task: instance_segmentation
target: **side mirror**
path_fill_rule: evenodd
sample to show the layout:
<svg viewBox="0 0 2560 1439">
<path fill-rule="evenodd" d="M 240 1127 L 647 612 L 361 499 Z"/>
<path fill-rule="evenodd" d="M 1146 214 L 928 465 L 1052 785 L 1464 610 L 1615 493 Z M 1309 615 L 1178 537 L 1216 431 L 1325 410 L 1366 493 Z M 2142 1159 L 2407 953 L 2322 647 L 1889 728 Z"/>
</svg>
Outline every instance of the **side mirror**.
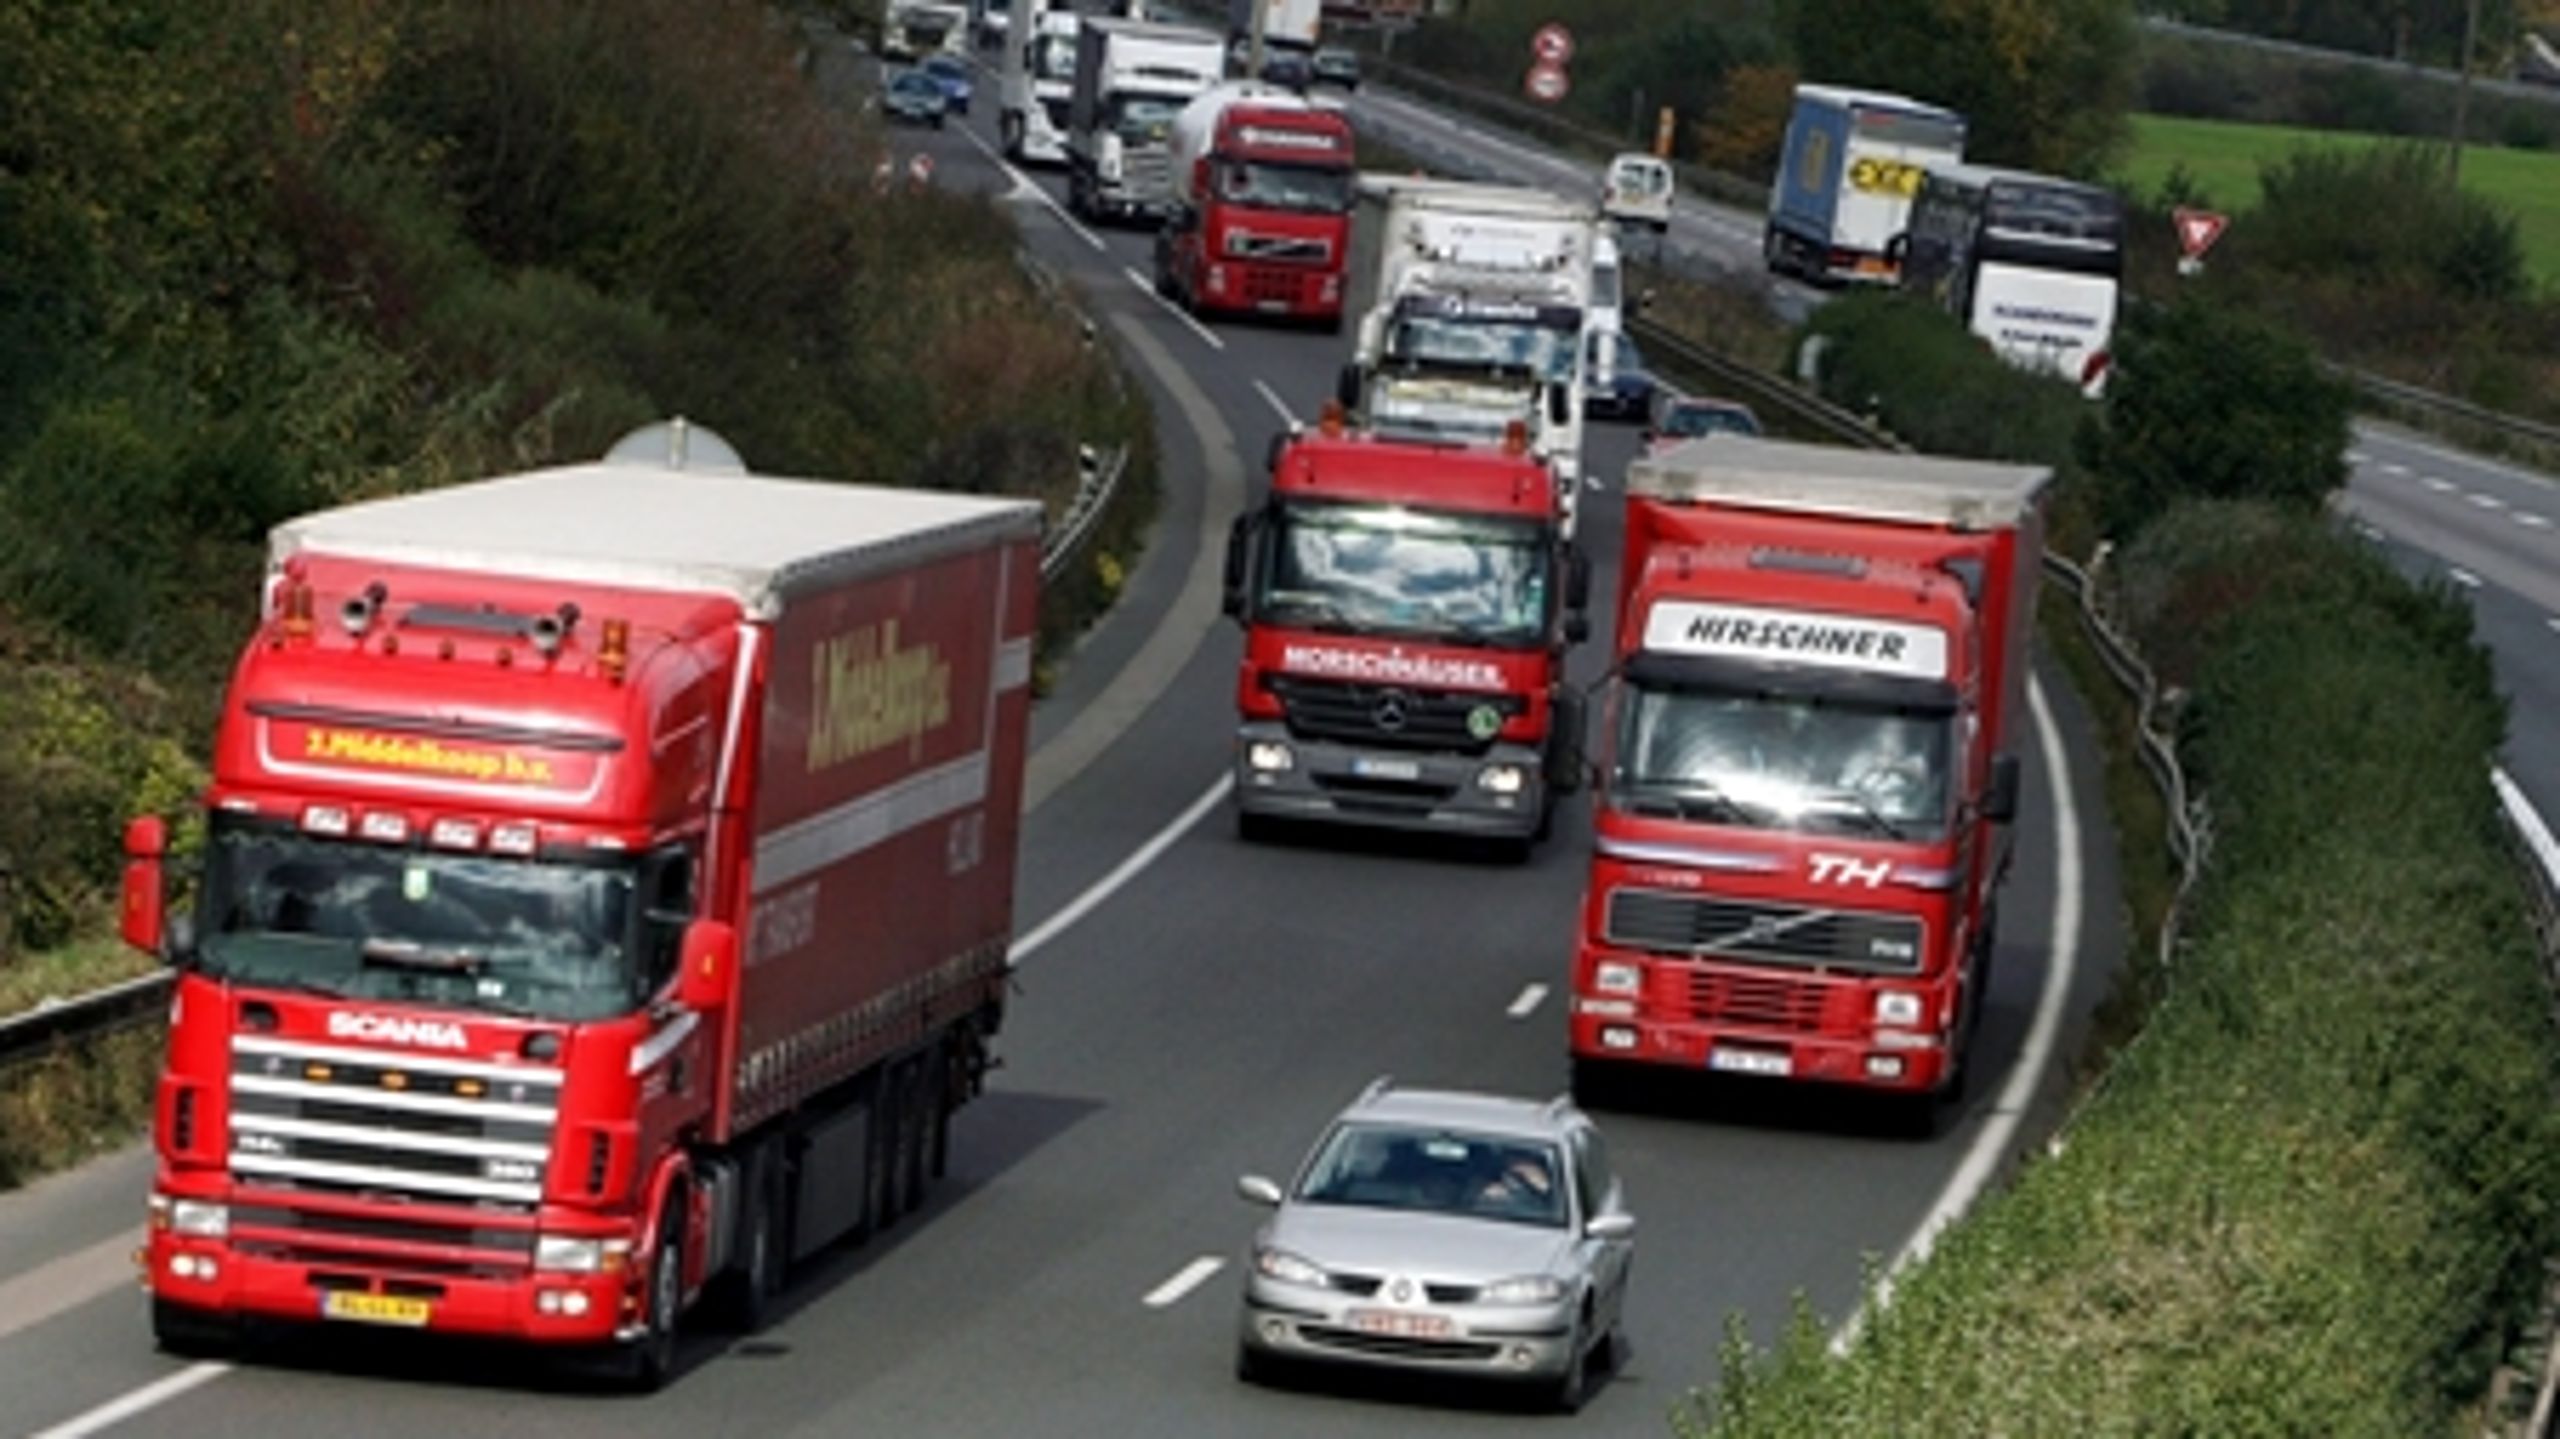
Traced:
<svg viewBox="0 0 2560 1439">
<path fill-rule="evenodd" d="M 169 944 L 165 863 L 169 843 L 165 819 L 151 814 L 130 820 L 123 837 L 126 862 L 122 879 L 120 929 L 122 938 L 135 949 L 167 960 L 175 956 Z"/>
<path fill-rule="evenodd" d="M 1589 1220 L 1585 1227 L 1587 1237 L 1599 1240 L 1622 1240 L 1632 1237 L 1636 1229 L 1636 1221 L 1633 1215 L 1622 1212 L 1613 1212 L 1596 1216 Z"/>
<path fill-rule="evenodd" d="M 2014 821 L 2020 792 L 2021 776 L 2019 761 L 2014 754 L 1999 754 L 1993 760 L 1989 785 L 1981 805 L 1982 816 L 1996 823 L 2006 824 Z"/>
<path fill-rule="evenodd" d="M 720 920 L 698 919 L 687 925 L 682 942 L 682 962 L 678 980 L 678 1000 L 686 1007 L 701 1012 L 721 1011 L 730 1005 L 736 979 L 738 948 L 735 927 Z"/>
<path fill-rule="evenodd" d="M 1569 795 L 1581 791 L 1588 775 L 1584 756 L 1587 710 L 1585 697 L 1577 691 L 1562 690 L 1551 699 L 1550 734 L 1545 754 L 1548 785 L 1557 795 Z"/>
<path fill-rule="evenodd" d="M 1639 445 L 1648 449 L 1655 443 L 1657 436 L 1656 432 L 1650 425 L 1640 430 L 1638 437 Z"/>
<path fill-rule="evenodd" d="M 1569 426 L 1573 419 L 1573 399 L 1569 385 L 1559 382 L 1547 386 L 1547 417 L 1551 426 L 1560 428 Z"/>
<path fill-rule="evenodd" d="M 1588 608 L 1591 582 L 1591 569 L 1588 555 L 1577 547 L 1568 549 L 1566 556 L 1565 587 L 1566 604 L 1570 610 L 1581 611 Z"/>
<path fill-rule="evenodd" d="M 1248 547 L 1252 525 L 1251 514 L 1238 515 L 1231 525 L 1224 562 L 1222 584 L 1222 610 L 1227 617 L 1242 620 L 1246 609 L 1246 591 L 1248 576 Z"/>
<path fill-rule="evenodd" d="M 1562 633 L 1568 645 L 1579 645 L 1590 639 L 1591 627 L 1587 614 L 1579 610 L 1568 613 L 1564 620 Z"/>
<path fill-rule="evenodd" d="M 1589 382 L 1593 388 L 1607 388 L 1614 384 L 1620 361 L 1620 337 L 1614 333 L 1601 333 L 1597 338 L 1593 350 L 1593 374 Z"/>
<path fill-rule="evenodd" d="M 1346 412 L 1358 412 L 1361 407 L 1362 372 L 1360 367 L 1355 361 L 1343 365 L 1337 375 L 1336 397 Z"/>
<path fill-rule="evenodd" d="M 1269 1178 L 1258 1175 L 1247 1175 L 1239 1178 L 1237 1188 L 1240 1197 L 1250 1202 L 1267 1207 L 1278 1207 L 1283 1201 L 1283 1195 L 1278 1185 Z"/>
</svg>

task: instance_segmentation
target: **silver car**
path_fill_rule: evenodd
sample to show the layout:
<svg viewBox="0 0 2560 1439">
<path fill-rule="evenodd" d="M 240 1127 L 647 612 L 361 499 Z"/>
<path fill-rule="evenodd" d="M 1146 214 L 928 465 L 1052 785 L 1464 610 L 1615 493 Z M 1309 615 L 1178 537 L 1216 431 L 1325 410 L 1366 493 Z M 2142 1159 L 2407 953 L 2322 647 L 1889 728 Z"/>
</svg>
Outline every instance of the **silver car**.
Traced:
<svg viewBox="0 0 2560 1439">
<path fill-rule="evenodd" d="M 1594 1361 L 1614 1362 L 1632 1256 L 1634 1225 L 1599 1129 L 1564 1097 L 1544 1102 L 1461 1092 L 1395 1088 L 1381 1078 L 1333 1121 L 1286 1192 L 1264 1176 L 1244 1176 L 1239 1193 L 1276 1211 L 1257 1233 L 1246 1270 L 1238 1359 L 1239 1376 L 1258 1381 L 1278 1363 L 1308 1360 L 1500 1379 L 1539 1386 L 1558 1409 L 1577 1409 L 1588 1391 Z"/>
</svg>

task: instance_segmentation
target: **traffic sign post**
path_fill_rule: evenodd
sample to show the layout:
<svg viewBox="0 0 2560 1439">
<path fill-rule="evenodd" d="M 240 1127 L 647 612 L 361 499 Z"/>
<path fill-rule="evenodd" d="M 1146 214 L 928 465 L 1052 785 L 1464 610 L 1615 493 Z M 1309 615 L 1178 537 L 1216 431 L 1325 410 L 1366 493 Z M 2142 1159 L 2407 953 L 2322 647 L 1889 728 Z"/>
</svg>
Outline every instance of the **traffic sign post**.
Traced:
<svg viewBox="0 0 2560 1439">
<path fill-rule="evenodd" d="M 1553 104 L 1562 100 L 1569 92 L 1569 82 L 1565 71 L 1561 65 L 1540 61 L 1529 69 L 1524 79 L 1524 88 L 1529 97 L 1542 103 Z"/>
<path fill-rule="evenodd" d="M 2192 276 L 2201 272 L 2205 253 L 2216 243 L 2228 226 L 2230 220 L 2224 214 L 2177 206 L 2173 211 L 2173 222 L 2182 253 L 2178 265 L 2180 275 Z"/>
<path fill-rule="evenodd" d="M 1549 22 L 1538 29 L 1533 35 L 1531 45 L 1533 55 L 1539 63 L 1560 68 L 1570 62 L 1574 52 L 1574 42 L 1570 30 L 1560 22 Z"/>
</svg>

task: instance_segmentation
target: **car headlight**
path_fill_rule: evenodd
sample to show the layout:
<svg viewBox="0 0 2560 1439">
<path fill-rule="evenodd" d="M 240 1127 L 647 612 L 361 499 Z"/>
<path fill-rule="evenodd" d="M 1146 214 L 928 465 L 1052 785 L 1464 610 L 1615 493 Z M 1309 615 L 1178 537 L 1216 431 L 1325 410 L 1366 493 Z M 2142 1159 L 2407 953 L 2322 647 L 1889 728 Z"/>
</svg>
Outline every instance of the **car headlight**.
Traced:
<svg viewBox="0 0 2560 1439">
<path fill-rule="evenodd" d="M 168 1202 L 166 1210 L 167 1228 L 177 1234 L 195 1238 L 218 1239 L 227 1237 L 229 1214 L 228 1205 L 185 1199 L 173 1199 Z"/>
<path fill-rule="evenodd" d="M 1329 1279 L 1326 1271 L 1306 1259 L 1284 1250 L 1263 1246 L 1256 1251 L 1254 1261 L 1256 1270 L 1264 1276 L 1281 1282 L 1319 1288 L 1328 1287 Z"/>
<path fill-rule="evenodd" d="M 1917 993 L 1887 990 L 1876 994 L 1874 1009 L 1875 1023 L 1910 1027 L 1922 1023 L 1923 1006 L 1922 997 Z"/>
<path fill-rule="evenodd" d="M 612 1272 L 621 1268 L 630 1248 L 628 1240 L 603 1240 L 542 1234 L 536 1241 L 535 1268 L 542 1271 L 574 1273 Z"/>
<path fill-rule="evenodd" d="M 1502 795 L 1517 795 L 1524 789 L 1526 776 L 1521 766 L 1514 764 L 1495 764 L 1486 766 L 1479 771 L 1476 781 L 1478 787 L 1490 793 Z"/>
<path fill-rule="evenodd" d="M 1484 1303 L 1510 1305 L 1541 1304 L 1559 1302 L 1565 1297 L 1565 1284 L 1560 1280 L 1548 1274 L 1505 1279 L 1485 1286 L 1479 1293 L 1479 1300 Z"/>
</svg>

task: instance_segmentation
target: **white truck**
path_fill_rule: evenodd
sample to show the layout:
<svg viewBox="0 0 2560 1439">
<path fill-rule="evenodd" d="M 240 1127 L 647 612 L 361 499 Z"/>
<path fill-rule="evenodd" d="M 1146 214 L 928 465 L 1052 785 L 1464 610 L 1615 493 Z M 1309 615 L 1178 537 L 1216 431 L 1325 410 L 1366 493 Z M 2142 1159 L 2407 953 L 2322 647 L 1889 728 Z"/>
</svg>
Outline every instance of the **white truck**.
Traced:
<svg viewBox="0 0 2560 1439">
<path fill-rule="evenodd" d="M 1954 111 L 1894 93 L 1800 83 L 1784 141 L 1764 236 L 1764 256 L 1772 273 L 1792 273 L 1819 284 L 1850 282 L 1890 285 L 1897 282 L 1912 202 L 1927 172 L 1962 161 L 1967 121 Z"/>
<path fill-rule="evenodd" d="M 1354 356 L 1339 376 L 1337 397 L 1375 433 L 1398 438 L 1479 441 L 1498 439 L 1518 420 L 1556 477 L 1570 531 L 1581 486 L 1585 387 L 1609 382 L 1615 359 L 1614 337 L 1594 334 L 1591 280 L 1600 223 L 1592 206 L 1532 188 L 1364 174 L 1362 197 L 1383 204 L 1383 219 L 1354 226 L 1355 244 L 1372 262 L 1354 254 L 1353 301 L 1360 318 Z"/>
<path fill-rule="evenodd" d="M 1231 53 L 1236 57 L 1232 70 L 1242 78 L 1262 80 L 1304 91 L 1313 83 L 1313 56 L 1321 34 L 1323 0 L 1228 0 L 1228 33 Z M 1263 46 L 1262 73 L 1257 76 L 1242 74 L 1250 52 L 1255 14 L 1259 10 Z"/>
<path fill-rule="evenodd" d="M 1077 53 L 1069 104 L 1065 145 L 1070 209 L 1084 217 L 1163 217 L 1173 203 L 1170 134 L 1174 119 L 1191 99 L 1221 82 L 1225 48 L 1218 34 L 1204 29 L 1101 16 L 1085 16 L 1077 27 Z"/>
<path fill-rule="evenodd" d="M 966 54 L 970 14 L 967 5 L 941 0 L 887 0 L 882 26 L 880 53 L 885 60 L 913 62 L 936 53 Z"/>
</svg>

